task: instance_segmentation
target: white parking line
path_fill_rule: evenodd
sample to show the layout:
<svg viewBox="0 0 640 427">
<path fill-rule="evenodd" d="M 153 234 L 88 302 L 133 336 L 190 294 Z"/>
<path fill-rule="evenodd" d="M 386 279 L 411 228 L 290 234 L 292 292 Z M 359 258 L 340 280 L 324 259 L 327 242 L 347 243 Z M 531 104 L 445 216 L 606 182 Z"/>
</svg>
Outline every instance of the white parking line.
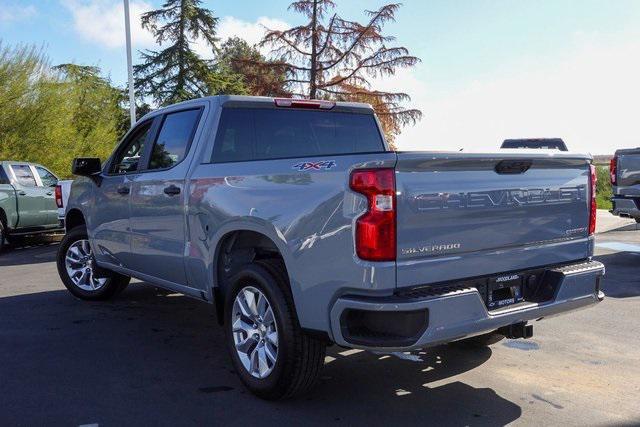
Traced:
<svg viewBox="0 0 640 427">
<path fill-rule="evenodd" d="M 599 243 L 595 243 L 597 248 L 603 248 L 621 252 L 640 252 L 640 245 L 618 242 L 603 242 Z"/>
</svg>

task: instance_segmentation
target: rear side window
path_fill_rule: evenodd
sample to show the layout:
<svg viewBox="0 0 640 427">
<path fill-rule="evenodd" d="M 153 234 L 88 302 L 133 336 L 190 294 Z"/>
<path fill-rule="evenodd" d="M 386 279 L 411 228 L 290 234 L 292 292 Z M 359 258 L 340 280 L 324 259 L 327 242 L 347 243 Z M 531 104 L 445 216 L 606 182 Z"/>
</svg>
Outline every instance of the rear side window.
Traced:
<svg viewBox="0 0 640 427">
<path fill-rule="evenodd" d="M 49 171 L 40 166 L 36 166 L 36 170 L 40 177 L 42 182 L 43 186 L 48 187 L 54 187 L 58 184 L 58 179 Z"/>
<path fill-rule="evenodd" d="M 36 181 L 34 176 L 29 165 L 11 165 L 12 170 L 15 176 L 17 181 L 21 186 L 28 187 L 36 187 Z"/>
<path fill-rule="evenodd" d="M 196 109 L 167 114 L 165 117 L 157 138 L 153 146 L 148 169 L 162 169 L 171 167 L 183 160 L 186 155 L 189 146 L 200 115 L 200 109 Z"/>
<path fill-rule="evenodd" d="M 321 156 L 384 151 L 384 146 L 374 116 L 370 114 L 363 114 L 299 110 L 229 108 L 223 110 L 211 161 L 216 162 L 226 162 Z"/>
</svg>

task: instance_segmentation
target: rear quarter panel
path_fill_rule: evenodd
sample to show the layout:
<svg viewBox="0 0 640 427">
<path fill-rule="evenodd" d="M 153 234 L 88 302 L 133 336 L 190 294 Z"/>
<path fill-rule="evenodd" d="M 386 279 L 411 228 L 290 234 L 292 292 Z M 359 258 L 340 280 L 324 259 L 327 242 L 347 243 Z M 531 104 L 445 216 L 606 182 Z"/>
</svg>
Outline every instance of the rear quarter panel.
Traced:
<svg viewBox="0 0 640 427">
<path fill-rule="evenodd" d="M 353 240 L 353 222 L 366 208 L 365 198 L 352 192 L 348 188 L 349 174 L 355 167 L 394 167 L 396 154 L 388 153 L 364 154 L 307 159 L 290 159 L 198 165 L 190 181 L 188 220 L 191 244 L 188 270 L 198 275 L 200 280 L 208 285 L 216 276 L 216 266 L 213 262 L 217 246 L 227 233 L 237 230 L 252 230 L 266 235 L 276 244 L 283 256 L 288 272 L 297 312 L 301 325 L 307 328 L 330 331 L 328 306 L 342 293 L 374 292 L 391 293 L 395 287 L 395 263 L 367 263 L 356 258 Z M 334 160 L 337 165 L 330 170 L 299 172 L 292 167 L 302 161 L 317 161 Z"/>
</svg>

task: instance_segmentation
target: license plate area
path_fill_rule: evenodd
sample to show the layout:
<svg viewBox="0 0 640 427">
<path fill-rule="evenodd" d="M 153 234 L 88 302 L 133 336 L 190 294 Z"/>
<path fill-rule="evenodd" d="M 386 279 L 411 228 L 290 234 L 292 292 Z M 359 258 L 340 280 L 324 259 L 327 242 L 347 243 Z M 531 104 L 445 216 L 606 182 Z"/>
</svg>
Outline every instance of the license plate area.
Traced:
<svg viewBox="0 0 640 427">
<path fill-rule="evenodd" d="M 490 278 L 487 285 L 486 302 L 487 307 L 491 310 L 500 308 L 515 304 L 524 301 L 523 290 L 523 277 L 518 274 L 507 275 L 494 278 Z"/>
</svg>

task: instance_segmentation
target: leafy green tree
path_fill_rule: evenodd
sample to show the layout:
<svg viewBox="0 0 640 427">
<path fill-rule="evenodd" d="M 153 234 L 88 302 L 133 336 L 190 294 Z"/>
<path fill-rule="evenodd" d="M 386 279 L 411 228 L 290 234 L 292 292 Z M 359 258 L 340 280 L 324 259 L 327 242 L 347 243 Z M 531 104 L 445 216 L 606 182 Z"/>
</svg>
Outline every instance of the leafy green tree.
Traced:
<svg viewBox="0 0 640 427">
<path fill-rule="evenodd" d="M 247 94 L 258 96 L 264 96 L 283 97 L 291 95 L 287 88 L 285 68 L 267 60 L 255 46 L 251 46 L 244 40 L 238 37 L 228 38 L 221 46 L 217 60 L 218 71 L 222 74 L 231 74 L 238 77 L 243 85 Z"/>
<path fill-rule="evenodd" d="M 71 99 L 75 102 L 73 117 L 74 126 L 83 138 L 88 138 L 105 120 L 111 123 L 110 114 L 117 120 L 117 133 L 120 138 L 129 128 L 129 118 L 128 111 L 123 106 L 127 98 L 123 90 L 113 87 L 110 81 L 100 76 L 100 68 L 95 66 L 86 66 L 68 63 L 54 66 L 53 70 L 59 72 L 62 79 L 61 84 L 72 93 Z"/>
<path fill-rule="evenodd" d="M 70 109 L 59 88 L 60 81 L 50 69 L 45 55 L 41 50 L 27 46 L 3 47 L 0 51 L 0 159 L 35 161 L 43 163 L 60 173 L 61 169 L 51 164 L 52 156 L 60 146 L 73 137 L 70 120 Z"/>
<path fill-rule="evenodd" d="M 140 94 L 151 97 L 159 106 L 208 95 L 244 90 L 237 77 L 216 72 L 213 61 L 201 58 L 192 48 L 192 44 L 199 39 L 211 49 L 212 56 L 216 53 L 217 47 L 216 28 L 218 20 L 211 11 L 201 6 L 201 0 L 166 0 L 162 8 L 142 14 L 142 26 L 152 32 L 159 46 L 168 45 L 164 49 L 157 51 L 147 50 L 140 53 L 143 63 L 135 66 L 135 84 Z"/>
<path fill-rule="evenodd" d="M 82 156 L 94 156 L 106 159 L 119 139 L 119 118 L 122 114 L 120 90 L 112 87 L 109 81 L 101 76 L 97 68 L 68 64 L 58 67 L 52 67 L 42 50 L 26 46 L 8 47 L 0 45 L 0 158 L 38 162 L 45 165 L 62 177 L 69 177 L 72 158 Z"/>
</svg>

